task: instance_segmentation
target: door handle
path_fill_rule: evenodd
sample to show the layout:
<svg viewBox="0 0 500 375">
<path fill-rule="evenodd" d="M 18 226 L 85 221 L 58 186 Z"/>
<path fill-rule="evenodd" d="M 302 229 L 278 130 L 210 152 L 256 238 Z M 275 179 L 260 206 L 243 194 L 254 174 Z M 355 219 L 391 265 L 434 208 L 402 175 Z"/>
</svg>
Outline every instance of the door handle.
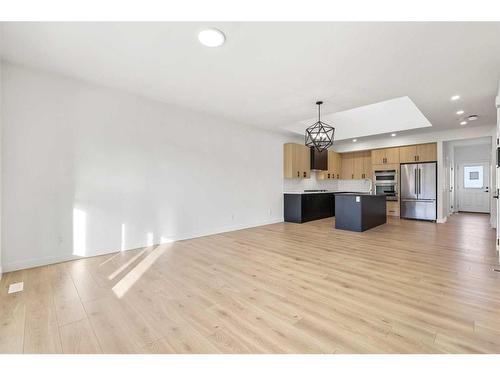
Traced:
<svg viewBox="0 0 500 375">
<path fill-rule="evenodd" d="M 415 169 L 414 172 L 414 189 L 415 195 L 418 194 L 417 189 L 417 169 Z"/>
</svg>

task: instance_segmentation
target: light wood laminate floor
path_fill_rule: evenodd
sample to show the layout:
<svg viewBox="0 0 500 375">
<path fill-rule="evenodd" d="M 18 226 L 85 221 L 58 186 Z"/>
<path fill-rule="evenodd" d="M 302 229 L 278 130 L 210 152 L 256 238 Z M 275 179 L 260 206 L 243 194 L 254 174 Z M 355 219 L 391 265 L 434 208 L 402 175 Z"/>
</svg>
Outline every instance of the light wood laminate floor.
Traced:
<svg viewBox="0 0 500 375">
<path fill-rule="evenodd" d="M 5 274 L 0 283 L 0 352 L 5 353 L 391 353 L 500 353 L 500 274 L 491 270 L 498 265 L 494 244 L 495 234 L 489 227 L 488 215 L 458 214 L 442 225 L 424 222 L 391 219 L 388 224 L 362 233 L 333 230 L 333 218 L 302 224 L 282 223 L 189 240 L 161 246 L 84 259 Z M 19 281 L 25 281 L 25 292 L 7 295 L 7 285 Z"/>
</svg>

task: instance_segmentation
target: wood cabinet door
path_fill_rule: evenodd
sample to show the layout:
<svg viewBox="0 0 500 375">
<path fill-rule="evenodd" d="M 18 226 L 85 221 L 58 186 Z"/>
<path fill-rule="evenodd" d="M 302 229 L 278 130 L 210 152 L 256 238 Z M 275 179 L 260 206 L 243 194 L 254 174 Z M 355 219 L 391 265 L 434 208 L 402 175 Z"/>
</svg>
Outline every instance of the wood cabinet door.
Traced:
<svg viewBox="0 0 500 375">
<path fill-rule="evenodd" d="M 284 174 L 284 178 L 299 178 L 300 170 L 296 144 L 290 143 L 286 143 L 283 147 L 283 154 Z"/>
<path fill-rule="evenodd" d="M 354 171 L 353 170 L 354 177 L 352 178 L 357 179 L 362 179 L 364 174 L 364 152 L 355 152 L 353 156 L 354 162 L 353 160 L 353 165 Z"/>
<path fill-rule="evenodd" d="M 301 178 L 310 178 L 310 148 L 304 145 L 297 145 L 301 148 L 299 148 L 300 161 L 301 171 L 300 169 L 301 174 Z"/>
<path fill-rule="evenodd" d="M 385 164 L 396 164 L 400 162 L 400 148 L 398 147 L 392 147 L 394 148 L 389 148 L 385 149 L 385 156 L 386 160 Z"/>
<path fill-rule="evenodd" d="M 344 179 L 352 179 L 354 174 L 354 160 L 353 153 L 343 153 L 341 157 L 341 167 L 342 165 L 341 178 Z"/>
<path fill-rule="evenodd" d="M 416 162 L 417 160 L 416 155 L 417 157 L 417 146 L 403 146 L 405 147 L 400 147 L 399 150 L 400 163 Z"/>
<path fill-rule="evenodd" d="M 416 152 L 418 157 L 417 161 L 425 162 L 428 161 L 436 161 L 437 159 L 437 147 L 436 143 L 431 143 L 429 144 L 425 144 L 417 145 L 417 150 Z"/>
<path fill-rule="evenodd" d="M 309 148 L 304 145 L 292 143 L 284 144 L 283 152 L 284 174 L 284 178 L 310 178 L 310 153 Z"/>
<path fill-rule="evenodd" d="M 342 174 L 342 163 L 341 154 L 335 152 L 335 171 L 334 169 L 335 177 L 333 178 L 341 178 Z"/>
<path fill-rule="evenodd" d="M 375 164 L 384 164 L 386 155 L 385 149 L 376 149 L 378 150 L 373 150 L 371 151 L 371 155 L 372 163 Z"/>
<path fill-rule="evenodd" d="M 372 177 L 372 160 L 371 153 L 370 151 L 366 151 L 364 152 L 363 161 L 363 175 L 362 177 L 366 179 L 371 179 Z"/>
<path fill-rule="evenodd" d="M 331 179 L 334 178 L 336 168 L 335 163 L 336 162 L 335 155 L 336 153 L 333 151 L 328 151 L 328 163 L 327 178 Z"/>
<path fill-rule="evenodd" d="M 386 212 L 387 216 L 400 216 L 399 202 L 397 201 L 387 201 L 386 204 Z"/>
<path fill-rule="evenodd" d="M 300 145 L 294 143 L 293 148 L 293 178 L 301 178 L 303 177 L 302 170 L 303 162 L 303 158 L 302 151 Z"/>
</svg>

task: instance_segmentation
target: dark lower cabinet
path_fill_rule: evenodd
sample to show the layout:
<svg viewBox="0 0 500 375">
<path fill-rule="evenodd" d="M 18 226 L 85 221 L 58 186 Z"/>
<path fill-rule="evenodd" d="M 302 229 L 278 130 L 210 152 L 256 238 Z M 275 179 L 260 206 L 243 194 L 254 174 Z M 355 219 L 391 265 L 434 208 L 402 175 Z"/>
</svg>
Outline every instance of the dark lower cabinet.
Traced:
<svg viewBox="0 0 500 375">
<path fill-rule="evenodd" d="M 387 218 L 386 211 L 386 198 L 384 194 L 374 195 L 338 194 L 335 199 L 336 211 L 335 224 L 335 228 L 353 231 L 362 232 L 366 230 L 386 223 Z"/>
<path fill-rule="evenodd" d="M 335 216 L 335 194 L 331 193 L 314 193 L 312 194 L 284 194 L 284 218 L 285 222 L 303 223 L 304 222 Z"/>
</svg>

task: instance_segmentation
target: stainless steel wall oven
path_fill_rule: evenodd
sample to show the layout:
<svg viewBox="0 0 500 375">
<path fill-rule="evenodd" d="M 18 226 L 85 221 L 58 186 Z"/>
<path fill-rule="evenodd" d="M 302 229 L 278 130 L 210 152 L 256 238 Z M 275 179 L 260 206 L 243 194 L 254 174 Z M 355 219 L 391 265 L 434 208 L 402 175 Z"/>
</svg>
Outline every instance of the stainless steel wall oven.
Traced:
<svg viewBox="0 0 500 375">
<path fill-rule="evenodd" d="M 387 200 L 398 201 L 397 176 L 397 170 L 377 170 L 374 172 L 375 178 L 374 184 L 376 194 L 382 194 L 386 195 Z"/>
</svg>

